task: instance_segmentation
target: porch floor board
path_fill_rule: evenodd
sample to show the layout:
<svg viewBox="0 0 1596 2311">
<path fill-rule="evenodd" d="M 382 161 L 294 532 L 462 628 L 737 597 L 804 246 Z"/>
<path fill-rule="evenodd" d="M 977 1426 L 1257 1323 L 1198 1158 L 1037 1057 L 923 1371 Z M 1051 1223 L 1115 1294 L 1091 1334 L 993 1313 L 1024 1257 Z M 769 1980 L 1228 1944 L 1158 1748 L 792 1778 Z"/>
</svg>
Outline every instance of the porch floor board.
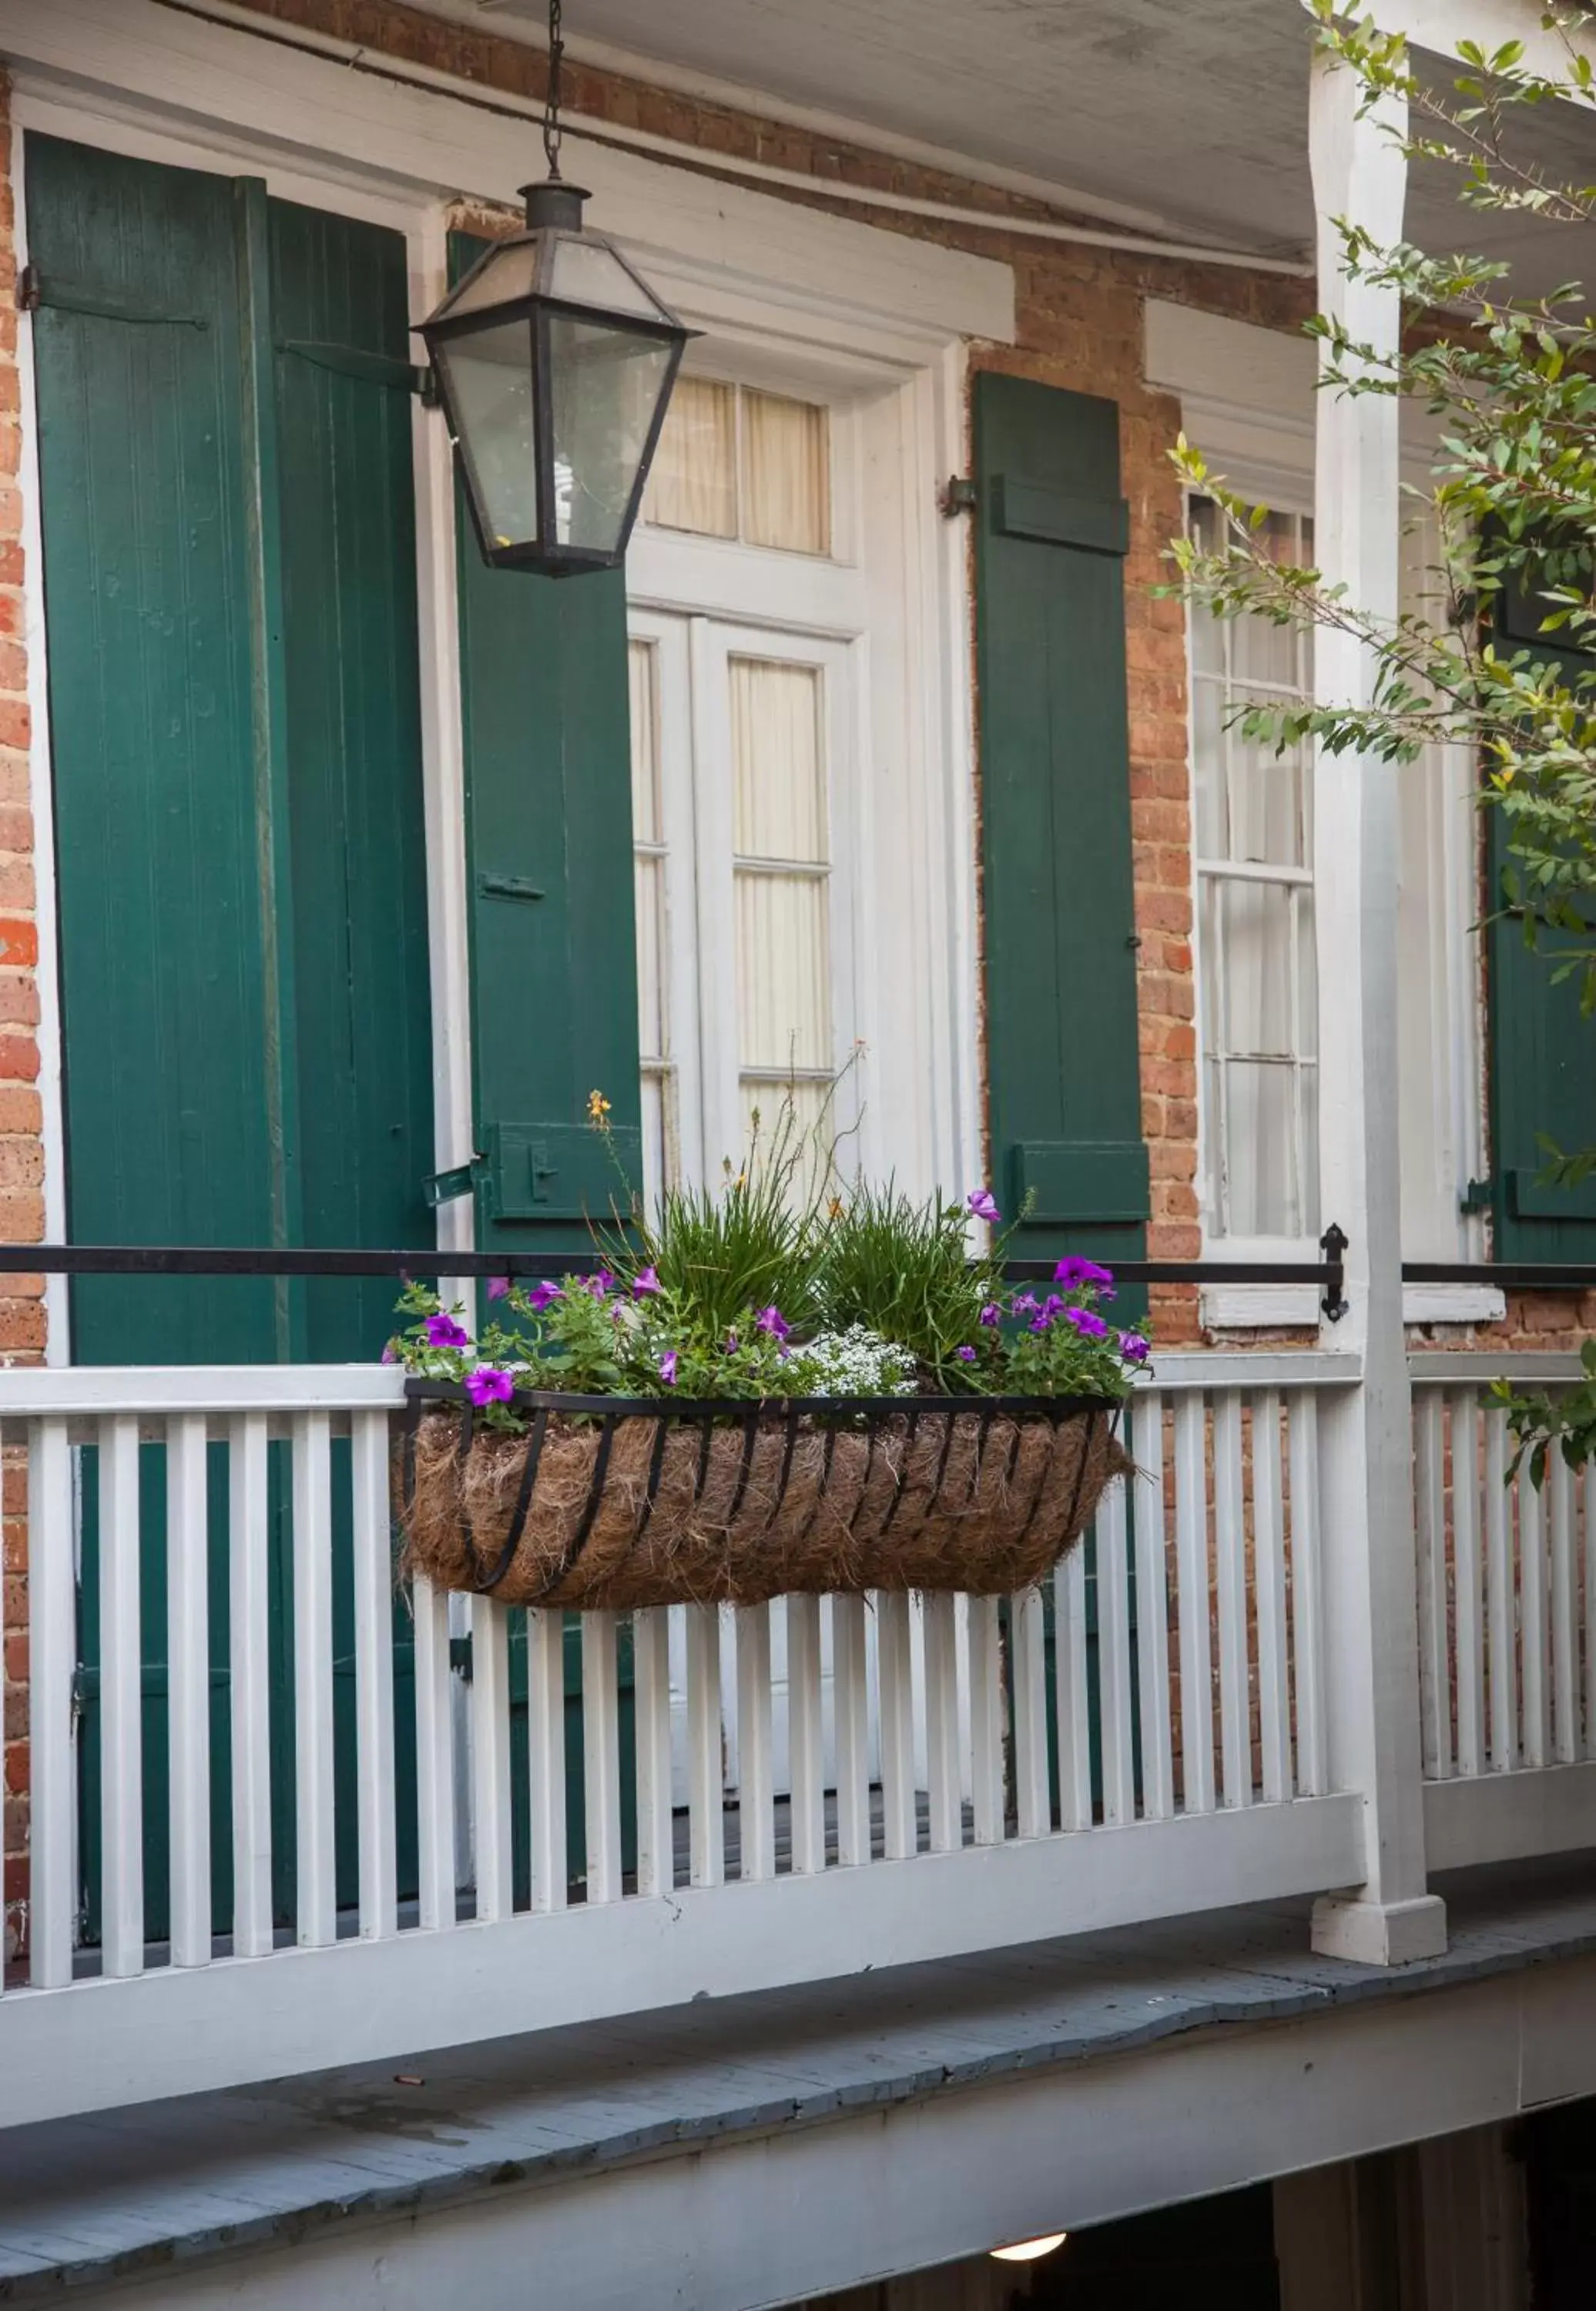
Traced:
<svg viewBox="0 0 1596 2311">
<path fill-rule="evenodd" d="M 439 2210 L 510 2183 L 529 2185 L 826 2120 L 865 2106 L 913 2102 L 1047 2066 L 1089 2063 L 1217 2025 L 1259 2026 L 1370 1999 L 1408 1998 L 1596 1951 L 1596 1874 L 1590 1855 L 1458 1874 L 1436 1885 L 1448 1901 L 1452 1940 L 1445 1956 L 1388 1972 L 1311 1954 L 1307 1901 L 1267 1904 L 801 1987 L 505 2039 L 0 2132 L 0 2298 L 15 2304 L 57 2298 L 62 2289 L 129 2280 L 369 2218 Z"/>
</svg>

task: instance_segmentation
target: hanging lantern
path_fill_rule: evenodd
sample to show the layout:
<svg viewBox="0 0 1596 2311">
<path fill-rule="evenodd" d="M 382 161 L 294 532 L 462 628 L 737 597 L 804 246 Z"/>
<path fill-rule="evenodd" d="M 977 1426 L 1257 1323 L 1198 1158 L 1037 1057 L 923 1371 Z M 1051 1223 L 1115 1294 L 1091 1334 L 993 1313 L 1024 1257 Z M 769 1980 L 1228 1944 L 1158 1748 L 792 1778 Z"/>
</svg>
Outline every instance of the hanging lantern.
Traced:
<svg viewBox="0 0 1596 2311">
<path fill-rule="evenodd" d="M 583 191 L 559 178 L 559 11 L 551 9 L 550 94 L 544 131 L 549 181 L 525 188 L 526 229 L 490 249 L 420 327 L 459 459 L 481 550 L 489 564 L 563 575 L 615 567 L 624 560 L 688 331 L 607 238 L 582 228 Z"/>
</svg>

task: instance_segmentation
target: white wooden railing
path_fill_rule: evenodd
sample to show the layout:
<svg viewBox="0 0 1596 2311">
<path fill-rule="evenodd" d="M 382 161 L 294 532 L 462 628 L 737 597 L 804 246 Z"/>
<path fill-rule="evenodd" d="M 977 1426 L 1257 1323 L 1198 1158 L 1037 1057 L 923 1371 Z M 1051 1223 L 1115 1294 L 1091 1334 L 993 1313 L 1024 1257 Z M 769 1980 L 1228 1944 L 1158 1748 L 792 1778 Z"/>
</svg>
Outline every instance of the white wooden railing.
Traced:
<svg viewBox="0 0 1596 2311">
<path fill-rule="evenodd" d="M 26 1940 L 0 1997 L 0 2124 L 224 2083 L 1245 1901 L 1347 1887 L 1362 1875 L 1360 1800 L 1330 1785 L 1318 1458 L 1321 1403 L 1357 1379 L 1352 1356 L 1168 1356 L 1130 1411 L 1138 1477 L 1105 1498 L 1092 1542 L 1060 1565 L 1049 1590 L 1008 1600 L 848 1598 L 581 1617 L 580 1694 L 568 1691 L 565 1617 L 414 1589 L 413 1618 L 395 1621 L 388 1460 L 398 1379 L 370 1367 L 1 1373 L 4 1439 L 27 1454 L 31 1606 L 31 1836 Z M 83 1737 L 79 1614 L 93 1602 L 100 1617 L 93 1745 Z M 580 1739 L 585 1853 L 567 1861 L 566 1743 Z M 140 1609 L 164 1559 L 164 1626 L 140 1633 Z M 166 1791 L 159 1796 L 148 1737 L 164 1712 Z"/>
<path fill-rule="evenodd" d="M 1513 1452 L 1504 1411 L 1490 1400 L 1489 1382 L 1503 1375 L 1539 1386 L 1577 1377 L 1578 1359 L 1569 1356 L 1469 1357 L 1433 1355 L 1413 1358 L 1415 1469 L 1426 1856 L 1431 1870 L 1525 1857 L 1596 1844 L 1596 1482 L 1589 1467 L 1576 1473 L 1557 1457 L 1539 1493 L 1525 1474 L 1504 1483 Z"/>
</svg>

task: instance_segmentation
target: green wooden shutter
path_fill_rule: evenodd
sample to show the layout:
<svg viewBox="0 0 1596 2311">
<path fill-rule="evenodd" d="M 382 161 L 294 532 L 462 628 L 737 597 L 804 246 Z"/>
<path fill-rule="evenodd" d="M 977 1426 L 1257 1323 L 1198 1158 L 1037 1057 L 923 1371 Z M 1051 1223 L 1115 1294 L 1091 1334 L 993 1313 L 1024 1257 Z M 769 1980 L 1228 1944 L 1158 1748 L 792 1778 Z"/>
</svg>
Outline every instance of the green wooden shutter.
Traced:
<svg viewBox="0 0 1596 2311">
<path fill-rule="evenodd" d="M 1025 380 L 983 372 L 973 386 L 978 518 L 976 567 L 989 1125 L 994 1185 L 1006 1215 L 1032 1201 L 1026 1233 L 1016 1247 L 1032 1256 L 1070 1248 L 1109 1258 L 1141 1255 L 1149 1206 L 1147 1155 L 1141 1136 L 1122 579 L 1129 513 L 1120 493 L 1116 405 Z"/>
<path fill-rule="evenodd" d="M 72 1235 L 84 1243 L 270 1243 L 278 1156 L 268 1131 L 267 1035 L 252 713 L 250 602 L 240 377 L 242 356 L 232 185 L 219 176 L 163 169 L 31 135 L 26 144 L 30 245 L 43 298 L 33 321 L 39 403 Z M 242 1361 L 275 1354 L 275 1301 L 269 1280 L 145 1283 L 96 1278 L 73 1288 L 74 1347 L 79 1361 Z"/>
<path fill-rule="evenodd" d="M 42 287 L 36 332 L 66 1085 L 69 1225 L 79 1241 L 392 1245 L 423 1241 L 432 1129 L 406 243 L 401 235 L 269 200 L 261 183 L 177 170 L 32 136 L 27 146 L 30 244 Z M 391 1325 L 392 1286 L 85 1279 L 74 1292 L 74 1349 L 80 1362 L 247 1361 L 287 1352 L 342 1360 L 373 1356 Z M 161 1933 L 165 1896 L 165 1567 L 157 1539 L 143 1554 L 147 1930 Z M 336 1443 L 333 1534 L 339 1896 L 354 1883 L 353 1640 L 346 1444 Z M 99 1899 L 97 1469 L 83 1453 L 82 1643 L 83 1879 L 90 1935 Z M 274 1798 L 280 1901 L 292 1905 L 292 1740 L 286 1691 L 290 1534 L 285 1470 L 273 1465 Z M 227 1468 L 219 1450 L 211 1465 L 214 1888 L 219 1920 L 227 1913 Z M 414 1869 L 414 1745 L 406 1645 L 395 1656 L 401 1890 Z M 144 1456 L 142 1512 L 146 1536 L 165 1528 L 163 1461 Z"/>
<path fill-rule="evenodd" d="M 624 584 L 623 571 L 555 580 L 485 566 L 462 508 L 458 532 L 474 1080 L 478 1164 L 478 1243 L 484 1248 L 579 1250 L 590 1243 L 587 1222 L 607 1222 L 641 1181 L 641 1147 Z M 608 1098 L 615 1157 L 586 1120 L 592 1090 Z M 450 250 L 457 278 L 484 244 L 456 235 Z"/>
<path fill-rule="evenodd" d="M 1521 920 L 1509 917 L 1492 922 L 1487 936 L 1493 1218 L 1496 1256 L 1504 1260 L 1596 1262 L 1596 1174 L 1572 1189 L 1546 1185 L 1548 1139 L 1569 1154 L 1596 1145 L 1596 1024 L 1582 1016 L 1580 975 L 1553 983 L 1557 951 L 1574 943 L 1565 934 L 1543 934 L 1533 951 L 1524 942 Z M 1569 676 L 1596 665 L 1596 660 L 1540 640 L 1535 606 L 1516 596 L 1506 603 L 1505 629 L 1511 647 L 1534 644 L 1537 657 L 1560 661 Z M 1512 826 L 1501 811 L 1487 811 L 1489 884 L 1500 904 Z"/>
</svg>

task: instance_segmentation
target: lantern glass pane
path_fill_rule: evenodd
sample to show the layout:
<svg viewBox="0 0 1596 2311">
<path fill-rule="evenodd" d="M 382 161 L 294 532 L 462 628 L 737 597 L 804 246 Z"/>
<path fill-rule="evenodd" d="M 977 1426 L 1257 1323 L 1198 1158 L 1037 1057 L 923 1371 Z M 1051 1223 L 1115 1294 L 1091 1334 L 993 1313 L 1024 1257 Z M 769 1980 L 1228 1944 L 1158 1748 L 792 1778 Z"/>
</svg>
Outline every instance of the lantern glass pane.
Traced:
<svg viewBox="0 0 1596 2311">
<path fill-rule="evenodd" d="M 451 412 L 458 425 L 482 525 L 491 545 L 499 548 L 539 538 L 533 391 L 533 336 L 528 322 L 521 320 L 442 343 L 436 349 Z"/>
<path fill-rule="evenodd" d="M 673 348 L 668 343 L 553 313 L 549 320 L 550 374 L 553 416 L 554 543 L 605 554 L 616 552 L 659 400 L 668 379 Z"/>
<path fill-rule="evenodd" d="M 534 290 L 541 240 L 517 239 L 491 252 L 473 273 L 463 282 L 445 307 L 449 319 L 477 313 L 493 305 L 525 300 Z"/>
<path fill-rule="evenodd" d="M 666 310 L 610 248 L 596 238 L 561 235 L 554 240 L 551 267 L 543 292 L 554 299 L 657 321 L 669 318 Z"/>
</svg>

